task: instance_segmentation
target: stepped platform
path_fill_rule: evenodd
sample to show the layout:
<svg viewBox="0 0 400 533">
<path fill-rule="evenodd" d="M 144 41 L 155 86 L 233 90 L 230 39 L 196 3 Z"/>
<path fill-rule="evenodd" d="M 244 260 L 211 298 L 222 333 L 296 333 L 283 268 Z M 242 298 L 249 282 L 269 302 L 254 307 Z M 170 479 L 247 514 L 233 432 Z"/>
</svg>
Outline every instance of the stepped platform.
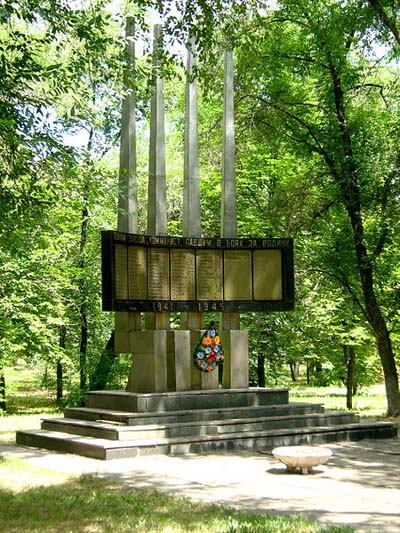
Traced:
<svg viewBox="0 0 400 533">
<path fill-rule="evenodd" d="M 176 454 L 199 453 L 247 449 L 271 450 L 278 446 L 285 446 L 356 440 L 367 438 L 389 438 L 397 435 L 396 425 L 387 422 L 361 423 L 355 413 L 325 411 L 323 405 L 288 401 L 288 389 L 251 388 L 234 390 L 194 391 L 142 394 L 128 393 L 120 391 L 100 391 L 87 393 L 85 407 L 65 409 L 63 418 L 43 419 L 41 430 L 18 431 L 16 437 L 17 444 L 76 454 L 103 460 L 151 454 Z"/>
</svg>

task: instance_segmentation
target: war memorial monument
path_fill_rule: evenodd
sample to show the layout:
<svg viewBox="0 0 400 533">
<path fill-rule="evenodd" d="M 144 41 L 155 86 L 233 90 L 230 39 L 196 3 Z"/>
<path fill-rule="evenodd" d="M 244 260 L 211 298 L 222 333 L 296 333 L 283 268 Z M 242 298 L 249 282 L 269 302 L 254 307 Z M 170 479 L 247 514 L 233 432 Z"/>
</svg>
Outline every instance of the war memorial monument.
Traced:
<svg viewBox="0 0 400 533">
<path fill-rule="evenodd" d="M 287 388 L 249 388 L 248 332 L 240 329 L 240 312 L 290 311 L 294 306 L 293 239 L 267 236 L 251 238 L 238 236 L 236 205 L 233 65 L 233 51 L 225 50 L 224 73 L 224 103 L 222 137 L 222 161 L 221 231 L 219 237 L 202 236 L 201 229 L 199 151 L 196 79 L 193 75 L 196 58 L 195 42 L 188 42 L 185 120 L 182 236 L 172 236 L 167 233 L 167 192 L 165 157 L 163 81 L 155 67 L 151 111 L 148 194 L 146 235 L 139 233 L 136 168 L 135 90 L 127 83 L 122 106 L 122 118 L 117 229 L 102 231 L 102 289 L 103 311 L 115 313 L 115 352 L 132 354 L 132 364 L 125 391 L 88 391 L 85 407 L 66 408 L 63 417 L 42 420 L 42 429 L 17 432 L 17 443 L 104 459 L 108 459 L 152 453 L 179 453 L 268 448 L 295 444 L 394 436 L 397 428 L 391 423 L 360 424 L 355 413 L 325 412 L 321 404 L 289 403 Z M 131 69 L 130 80 L 135 67 L 134 33 L 133 20 L 127 19 L 127 65 Z M 153 62 L 158 67 L 162 42 L 161 24 L 154 27 Z M 170 329 L 170 312 L 180 313 L 180 329 Z M 218 313 L 219 321 L 211 326 L 208 312 Z"/>
</svg>

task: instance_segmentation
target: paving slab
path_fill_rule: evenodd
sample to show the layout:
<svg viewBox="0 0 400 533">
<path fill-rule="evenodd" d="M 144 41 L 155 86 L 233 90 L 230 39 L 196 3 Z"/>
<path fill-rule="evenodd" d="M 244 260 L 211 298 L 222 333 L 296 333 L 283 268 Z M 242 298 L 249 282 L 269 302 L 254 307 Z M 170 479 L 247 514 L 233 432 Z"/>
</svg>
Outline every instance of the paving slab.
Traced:
<svg viewBox="0 0 400 533">
<path fill-rule="evenodd" d="M 171 494 L 185 496 L 198 501 L 223 503 L 236 508 L 279 514 L 302 514 L 323 524 L 353 525 L 357 532 L 400 533 L 400 438 L 396 438 L 327 444 L 321 445 L 334 453 L 327 464 L 315 468 L 311 473 L 306 475 L 296 472 L 287 472 L 286 467 L 274 458 L 270 451 L 247 451 L 202 455 L 171 456 L 157 455 L 103 461 L 31 448 L 12 446 L 0 446 L 4 454 L 15 456 L 36 466 L 74 475 L 89 473 L 100 477 L 109 476 L 135 487 L 152 487 Z"/>
</svg>

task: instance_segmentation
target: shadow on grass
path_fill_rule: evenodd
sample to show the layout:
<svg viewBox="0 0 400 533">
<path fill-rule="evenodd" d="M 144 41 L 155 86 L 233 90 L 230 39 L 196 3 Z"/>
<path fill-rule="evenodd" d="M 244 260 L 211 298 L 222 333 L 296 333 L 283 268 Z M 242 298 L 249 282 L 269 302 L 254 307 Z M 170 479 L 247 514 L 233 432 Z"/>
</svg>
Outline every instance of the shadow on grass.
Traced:
<svg viewBox="0 0 400 533">
<path fill-rule="evenodd" d="M 348 528 L 342 529 L 331 527 L 323 530 L 318 526 L 300 517 L 288 518 L 246 513 L 215 505 L 206 505 L 192 502 L 184 498 L 174 498 L 151 489 L 140 490 L 107 480 L 85 475 L 77 480 L 57 486 L 31 488 L 23 492 L 0 490 L 0 525 L 3 533 L 36 531 L 47 532 L 69 531 L 78 532 L 103 532 L 107 531 L 130 532 L 222 532 L 281 532 L 354 531 Z"/>
<path fill-rule="evenodd" d="M 22 414 L 27 415 L 54 412 L 60 409 L 57 405 L 53 397 L 45 390 L 35 389 L 28 386 L 24 388 L 20 388 L 17 392 L 12 393 L 8 397 L 6 415 Z"/>
</svg>

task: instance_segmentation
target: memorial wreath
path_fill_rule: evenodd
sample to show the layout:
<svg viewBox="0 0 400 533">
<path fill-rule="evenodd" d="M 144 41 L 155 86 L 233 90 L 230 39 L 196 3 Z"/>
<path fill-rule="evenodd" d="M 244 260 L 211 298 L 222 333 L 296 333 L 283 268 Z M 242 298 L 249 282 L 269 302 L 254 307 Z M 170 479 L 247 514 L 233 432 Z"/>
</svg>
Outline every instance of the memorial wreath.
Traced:
<svg viewBox="0 0 400 533">
<path fill-rule="evenodd" d="M 194 364 L 200 371 L 207 372 L 213 371 L 220 364 L 224 361 L 224 353 L 221 344 L 216 325 L 214 322 L 211 322 L 209 327 L 202 336 L 195 348 L 193 355 Z"/>
</svg>

